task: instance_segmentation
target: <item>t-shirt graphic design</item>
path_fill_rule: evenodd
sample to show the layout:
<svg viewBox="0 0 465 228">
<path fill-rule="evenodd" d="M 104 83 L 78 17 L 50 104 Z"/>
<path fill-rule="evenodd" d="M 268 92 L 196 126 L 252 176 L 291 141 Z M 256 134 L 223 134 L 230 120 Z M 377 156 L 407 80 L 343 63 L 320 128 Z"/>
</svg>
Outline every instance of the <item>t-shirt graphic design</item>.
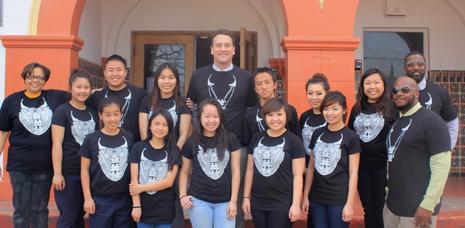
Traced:
<svg viewBox="0 0 465 228">
<path fill-rule="evenodd" d="M 255 120 L 256 119 L 258 129 L 260 132 L 265 131 L 266 128 L 264 127 L 263 122 L 263 118 L 261 116 L 260 111 L 262 110 L 258 109 L 257 108 L 256 116 Z"/>
<path fill-rule="evenodd" d="M 424 107 L 425 107 L 429 110 L 431 110 L 432 104 L 433 104 L 433 100 L 431 95 L 428 91 L 428 97 L 429 97 L 428 101 L 425 102 Z"/>
<path fill-rule="evenodd" d="M 23 99 L 21 99 L 20 105 L 21 109 L 19 113 L 19 120 L 24 127 L 31 133 L 35 135 L 41 135 L 49 129 L 51 125 L 53 112 L 48 105 L 44 97 L 43 99 L 44 103 L 38 107 L 28 107 L 23 104 Z"/>
<path fill-rule="evenodd" d="M 165 158 L 159 161 L 153 161 L 146 157 L 145 156 L 144 151 L 145 153 L 146 149 L 145 147 L 141 153 L 140 163 L 139 180 L 140 184 L 148 184 L 161 181 L 162 179 L 166 178 L 167 173 L 168 169 L 168 164 L 167 160 L 168 156 L 167 152 L 165 150 Z M 149 191 L 148 194 L 152 195 L 156 193 L 158 191 Z"/>
<path fill-rule="evenodd" d="M 219 98 L 217 95 L 217 94 L 214 89 L 215 84 L 212 80 L 212 74 L 210 74 L 208 78 L 207 84 L 208 88 L 209 96 L 211 98 L 213 98 L 219 102 L 223 110 L 227 110 L 227 106 L 234 95 L 235 89 L 237 85 L 236 77 L 233 74 L 233 82 L 232 82 L 227 86 L 229 86 L 229 90 L 226 93 L 223 98 Z"/>
<path fill-rule="evenodd" d="M 306 151 L 307 155 L 310 155 L 310 149 L 309 147 L 311 139 L 312 136 L 314 131 L 319 128 L 326 126 L 327 123 L 325 121 L 323 124 L 316 126 L 311 126 L 307 124 L 307 122 L 310 117 L 308 117 L 303 126 L 302 132 L 302 136 L 304 147 Z"/>
<path fill-rule="evenodd" d="M 128 94 L 125 98 L 124 96 L 124 104 L 122 104 L 122 114 L 123 114 L 122 118 L 120 122 L 120 128 L 123 125 L 127 114 L 130 106 L 132 95 L 131 89 L 127 88 L 128 92 Z M 107 90 L 104 96 L 106 99 L 108 96 L 108 90 Z"/>
<path fill-rule="evenodd" d="M 383 117 L 380 113 L 376 113 L 370 114 L 360 113 L 356 118 L 354 122 L 354 128 L 357 133 L 359 136 L 360 140 L 361 140 L 366 143 L 371 141 L 376 138 L 383 128 L 384 127 L 384 123 L 385 121 Z"/>
<path fill-rule="evenodd" d="M 283 149 L 285 145 L 285 140 L 283 137 L 283 142 L 275 146 L 266 146 L 262 144 L 263 136 L 259 142 L 257 146 L 254 150 L 253 157 L 254 163 L 257 169 L 262 176 L 268 177 L 272 175 L 277 171 L 281 164 L 284 159 L 284 151 Z"/>
<path fill-rule="evenodd" d="M 391 136 L 394 131 L 395 123 L 394 125 L 389 132 L 387 139 L 388 156 L 388 160 L 390 163 L 395 156 L 395 154 L 403 138 L 410 127 L 412 122 L 412 119 L 410 119 L 408 124 L 406 126 L 401 128 L 401 131 L 397 138 L 394 142 L 394 144 L 392 144 L 393 141 Z"/>
<path fill-rule="evenodd" d="M 89 134 L 95 131 L 95 124 L 96 124 L 93 117 L 91 113 L 89 113 L 89 114 L 91 118 L 90 120 L 84 121 L 80 120 L 73 115 L 73 110 L 72 112 L 71 110 L 70 115 L 72 119 L 71 132 L 74 138 L 79 145 L 82 145 L 83 142 L 85 137 Z"/>
<path fill-rule="evenodd" d="M 315 167 L 319 174 L 325 176 L 331 174 L 335 169 L 341 157 L 341 150 L 340 146 L 343 140 L 343 135 L 341 132 L 341 140 L 331 143 L 322 142 L 321 137 L 325 134 L 321 134 L 318 138 L 315 144 L 313 154 L 314 152 Z"/>
<path fill-rule="evenodd" d="M 198 145 L 198 151 L 197 158 L 202 169 L 205 174 L 210 178 L 214 180 L 217 180 L 222 176 L 227 165 L 229 160 L 229 152 L 226 150 L 224 154 L 224 157 L 222 161 L 220 161 L 217 155 L 217 149 L 215 148 L 207 148 L 206 153 L 200 145 Z"/>
<path fill-rule="evenodd" d="M 128 165 L 128 145 L 127 141 L 125 137 L 123 137 L 124 141 L 124 144 L 118 147 L 112 148 L 106 147 L 101 144 L 101 138 L 99 138 L 98 143 L 99 152 L 98 155 L 98 161 L 101 168 L 103 172 L 107 178 L 114 182 L 118 181 L 122 178 L 125 173 L 126 169 Z"/>
</svg>

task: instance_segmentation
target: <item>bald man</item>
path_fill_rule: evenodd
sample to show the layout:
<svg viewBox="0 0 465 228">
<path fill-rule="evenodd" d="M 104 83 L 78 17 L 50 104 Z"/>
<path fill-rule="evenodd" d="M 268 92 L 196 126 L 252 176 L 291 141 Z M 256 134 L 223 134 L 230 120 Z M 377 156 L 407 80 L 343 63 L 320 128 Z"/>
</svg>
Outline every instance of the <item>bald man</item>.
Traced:
<svg viewBox="0 0 465 228">
<path fill-rule="evenodd" d="M 400 76 L 395 80 L 392 92 L 394 105 L 400 110 L 400 117 L 393 125 L 387 137 L 388 155 L 388 192 L 383 214 L 385 228 L 436 227 L 436 218 L 440 208 L 440 201 L 450 168 L 451 149 L 450 138 L 446 124 L 439 115 L 421 106 L 418 100 L 419 93 L 416 81 L 408 76 Z"/>
</svg>

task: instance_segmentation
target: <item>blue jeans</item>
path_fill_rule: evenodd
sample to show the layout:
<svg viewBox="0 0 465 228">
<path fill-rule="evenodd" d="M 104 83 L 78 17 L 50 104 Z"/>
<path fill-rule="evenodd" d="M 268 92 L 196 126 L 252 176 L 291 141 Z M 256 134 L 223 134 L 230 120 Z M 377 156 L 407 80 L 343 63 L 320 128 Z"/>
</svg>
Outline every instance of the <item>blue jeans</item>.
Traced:
<svg viewBox="0 0 465 228">
<path fill-rule="evenodd" d="M 189 214 L 191 222 L 193 228 L 235 228 L 235 218 L 231 219 L 228 219 L 227 216 L 228 202 L 220 203 L 211 203 L 192 197 L 192 202 L 193 206 L 189 210 Z"/>
<path fill-rule="evenodd" d="M 59 210 L 60 214 L 57 220 L 56 228 L 83 228 L 85 227 L 83 218 L 84 214 L 83 205 L 84 201 L 82 189 L 80 175 L 73 175 L 71 176 L 65 176 L 65 187 L 63 191 L 54 190 L 56 205 Z"/>
<path fill-rule="evenodd" d="M 120 193 L 116 194 L 101 196 L 92 196 L 95 203 L 95 213 L 89 216 L 89 221 L 90 227 L 94 228 L 126 228 L 131 227 L 131 216 L 130 201 L 130 197 L 128 193 Z"/>
<path fill-rule="evenodd" d="M 52 173 L 39 174 L 20 172 L 12 171 L 9 172 L 11 185 L 13 190 L 13 207 L 14 205 L 13 222 L 15 228 L 26 228 L 30 227 L 35 228 L 48 228 L 48 207 L 47 209 L 50 194 L 50 190 L 52 179 Z"/>
<path fill-rule="evenodd" d="M 347 228 L 349 224 L 342 220 L 342 214 L 343 206 L 331 205 L 315 203 L 311 203 L 310 206 L 311 206 L 312 218 L 313 227 L 318 228 Z"/>
<path fill-rule="evenodd" d="M 137 222 L 137 228 L 170 228 L 173 226 L 170 224 L 151 224 L 139 222 L 138 224 Z"/>
</svg>

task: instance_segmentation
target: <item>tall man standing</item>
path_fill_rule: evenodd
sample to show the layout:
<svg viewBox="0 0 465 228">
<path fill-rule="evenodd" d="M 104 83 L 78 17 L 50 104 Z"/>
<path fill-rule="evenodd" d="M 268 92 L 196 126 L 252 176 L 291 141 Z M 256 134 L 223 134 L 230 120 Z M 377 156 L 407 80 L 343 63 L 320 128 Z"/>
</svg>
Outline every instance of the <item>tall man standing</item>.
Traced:
<svg viewBox="0 0 465 228">
<path fill-rule="evenodd" d="M 442 119 L 446 122 L 451 139 L 451 148 L 452 150 L 457 141 L 458 135 L 459 122 L 457 113 L 452 103 L 448 92 L 442 87 L 432 82 L 427 80 L 427 74 L 426 76 L 427 69 L 426 60 L 423 54 L 414 50 L 405 56 L 404 63 L 404 67 L 406 74 L 417 82 L 419 90 L 419 101 L 422 106 L 433 111 L 442 117 Z"/>
<path fill-rule="evenodd" d="M 387 137 L 388 155 L 388 192 L 385 206 L 383 211 L 384 225 L 387 228 L 435 227 L 437 215 L 440 208 L 440 201 L 450 168 L 450 139 L 445 122 L 435 113 L 420 105 L 418 100 L 419 94 L 416 82 L 411 78 L 404 75 L 395 79 L 393 90 L 393 97 L 394 105 L 400 110 L 400 117 L 393 125 Z"/>
<path fill-rule="evenodd" d="M 242 144 L 244 147 L 246 140 L 244 138 L 243 129 L 244 113 L 247 107 L 251 107 L 255 105 L 257 101 L 251 80 L 251 73 L 236 66 L 232 62 L 235 51 L 234 39 L 231 33 L 226 30 L 219 30 L 212 36 L 211 47 L 211 53 L 213 57 L 213 64 L 196 70 L 192 75 L 187 95 L 188 103 L 192 102 L 198 104 L 207 98 L 211 98 L 215 99 L 220 103 L 224 113 L 225 119 L 225 126 L 227 130 L 235 134 Z M 236 221 L 236 227 L 243 227 L 243 214 L 241 209 L 243 186 L 242 187 L 243 178 L 241 178 L 241 185 L 239 194 Z M 245 146 L 241 151 L 241 177 L 244 176 L 246 157 L 246 153 Z"/>
</svg>

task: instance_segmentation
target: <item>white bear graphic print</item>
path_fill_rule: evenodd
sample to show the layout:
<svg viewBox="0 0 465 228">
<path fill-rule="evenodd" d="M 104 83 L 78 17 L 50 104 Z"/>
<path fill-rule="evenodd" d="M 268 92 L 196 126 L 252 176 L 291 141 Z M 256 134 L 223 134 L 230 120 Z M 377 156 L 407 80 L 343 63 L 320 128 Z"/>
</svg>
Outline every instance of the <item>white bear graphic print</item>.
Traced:
<svg viewBox="0 0 465 228">
<path fill-rule="evenodd" d="M 162 160 L 158 161 L 154 161 L 146 157 L 145 154 L 146 148 L 144 148 L 141 153 L 140 163 L 139 168 L 139 183 L 142 184 L 147 184 L 161 181 L 162 179 L 166 178 L 166 177 L 168 170 L 168 155 L 166 151 L 165 152 L 165 156 Z M 158 191 L 151 191 L 146 193 L 152 195 L 156 193 Z"/>
<path fill-rule="evenodd" d="M 28 107 L 24 105 L 23 100 L 25 99 L 21 99 L 20 105 L 19 120 L 24 127 L 31 133 L 35 135 L 41 135 L 45 133 L 50 127 L 52 122 L 52 117 L 53 113 L 46 101 L 43 97 L 43 104 L 38 107 Z"/>
<path fill-rule="evenodd" d="M 307 155 L 310 155 L 310 149 L 309 147 L 312 135 L 315 130 L 320 128 L 326 126 L 327 123 L 325 121 L 323 124 L 316 126 L 311 126 L 307 124 L 309 118 L 310 118 L 309 116 L 306 120 L 302 130 L 302 136 L 304 147 L 306 151 Z"/>
<path fill-rule="evenodd" d="M 95 131 L 96 122 L 95 122 L 92 114 L 88 113 L 92 119 L 85 121 L 80 120 L 73 115 L 73 111 L 71 111 L 70 114 L 72 120 L 71 131 L 72 134 L 74 138 L 79 145 L 82 145 L 83 142 L 85 137 L 89 134 Z"/>
<path fill-rule="evenodd" d="M 98 155 L 98 162 L 103 172 L 107 178 L 114 182 L 119 181 L 123 176 L 127 168 L 128 164 L 128 145 L 127 141 L 125 137 L 123 137 L 124 141 L 123 145 L 114 148 L 106 147 L 101 144 L 101 138 L 98 139 L 98 146 L 99 150 Z"/>
<path fill-rule="evenodd" d="M 385 121 L 381 113 L 377 113 L 369 114 L 360 113 L 356 118 L 353 124 L 354 124 L 354 128 L 357 133 L 359 136 L 360 140 L 361 140 L 366 143 L 371 141 L 376 138 L 383 128 L 384 126 Z"/>
<path fill-rule="evenodd" d="M 331 143 L 322 142 L 321 137 L 325 134 L 321 134 L 318 138 L 313 151 L 315 163 L 315 168 L 319 174 L 325 176 L 331 174 L 335 169 L 341 157 L 341 149 L 340 147 L 343 140 L 343 135 L 341 132 L 341 139 L 335 142 Z"/>
<path fill-rule="evenodd" d="M 274 146 L 266 146 L 262 143 L 263 137 L 262 137 L 259 142 L 253 153 L 253 157 L 254 163 L 256 167 L 260 174 L 266 177 L 272 176 L 279 168 L 281 164 L 284 159 L 285 154 L 284 150 L 285 142 L 286 142 L 284 137 L 282 143 Z"/>
<path fill-rule="evenodd" d="M 200 145 L 198 145 L 198 151 L 197 158 L 200 165 L 204 173 L 210 178 L 214 180 L 218 180 L 223 174 L 228 163 L 229 162 L 230 154 L 228 150 L 225 151 L 224 157 L 222 161 L 220 161 L 217 155 L 217 149 L 215 148 L 207 148 L 206 153 Z"/>
</svg>

